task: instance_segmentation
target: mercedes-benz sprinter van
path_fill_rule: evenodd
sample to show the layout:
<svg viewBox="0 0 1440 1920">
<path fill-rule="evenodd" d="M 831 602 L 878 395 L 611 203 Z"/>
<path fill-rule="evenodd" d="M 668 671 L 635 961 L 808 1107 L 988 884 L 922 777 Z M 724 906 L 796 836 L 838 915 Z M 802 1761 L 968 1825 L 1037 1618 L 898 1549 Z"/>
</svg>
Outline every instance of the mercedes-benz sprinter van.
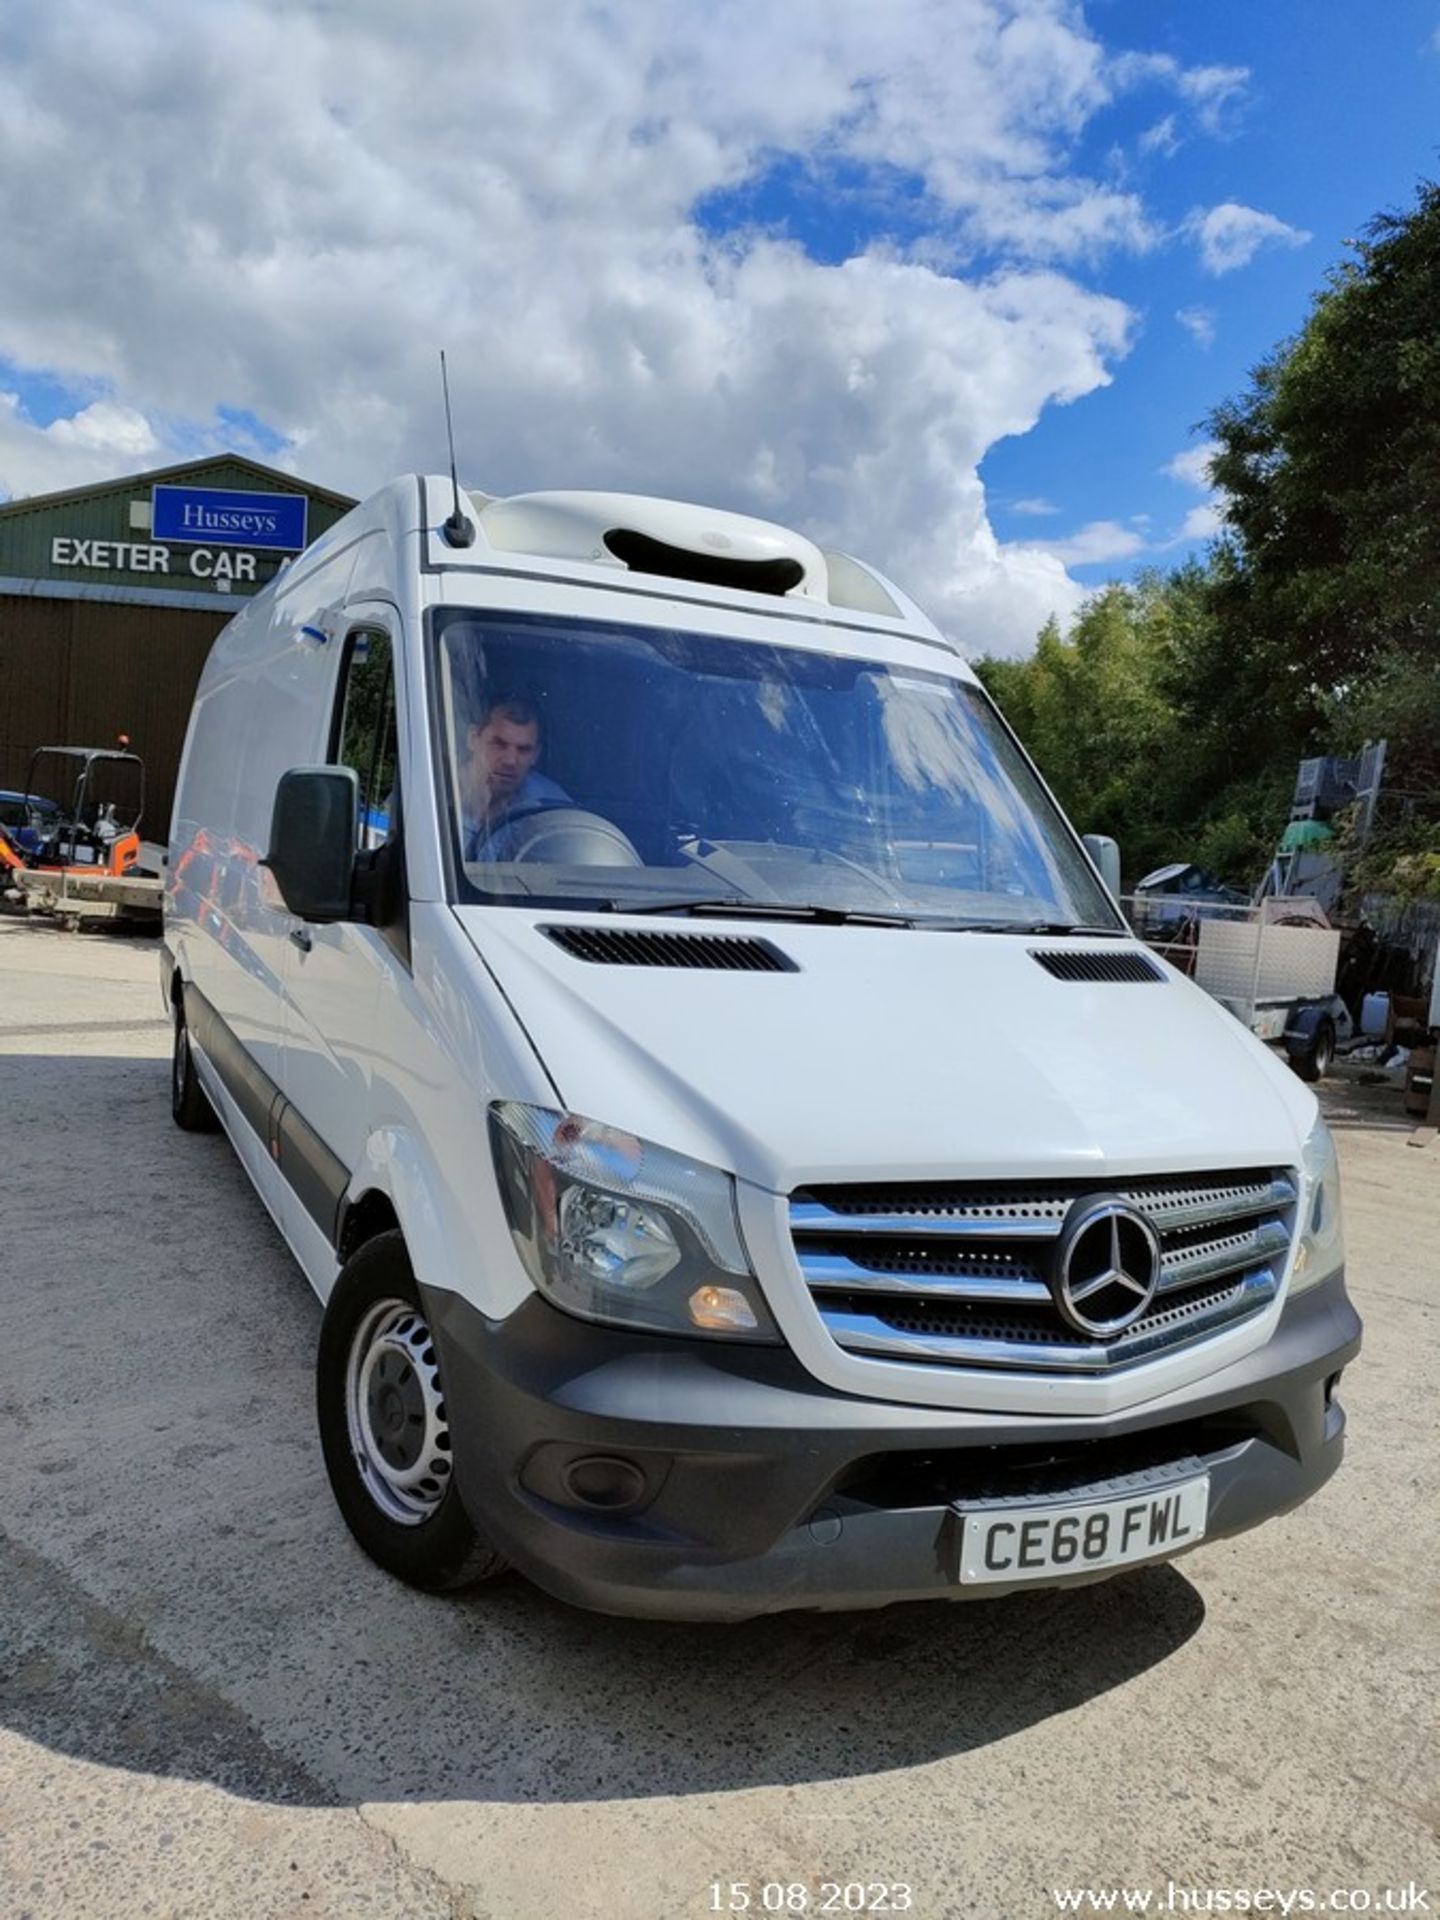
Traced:
<svg viewBox="0 0 1440 1920">
<path fill-rule="evenodd" d="M 222 1126 L 325 1308 L 318 1358 L 319 1437 L 341 1513 L 376 1562 L 422 1588 L 458 1588 L 512 1565 L 556 1595 L 607 1611 L 711 1619 L 1082 1583 L 1246 1529 L 1313 1494 L 1339 1464 L 1344 1419 L 1335 1388 L 1361 1333 L 1345 1290 L 1336 1156 L 1311 1092 L 1235 1020 L 1133 938 L 1106 883 L 958 650 L 882 575 L 779 526 L 668 501 L 572 492 L 496 499 L 411 476 L 354 509 L 248 605 L 218 638 L 199 687 L 180 773 L 168 864 L 163 989 L 174 1016 L 173 1111 L 181 1127 Z"/>
</svg>

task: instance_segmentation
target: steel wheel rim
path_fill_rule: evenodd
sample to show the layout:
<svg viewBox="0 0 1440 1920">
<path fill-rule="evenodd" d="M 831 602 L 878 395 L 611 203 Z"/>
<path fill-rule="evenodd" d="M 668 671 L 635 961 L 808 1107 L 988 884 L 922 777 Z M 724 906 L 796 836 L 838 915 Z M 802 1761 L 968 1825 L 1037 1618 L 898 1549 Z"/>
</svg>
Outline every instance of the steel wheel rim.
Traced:
<svg viewBox="0 0 1440 1920">
<path fill-rule="evenodd" d="M 369 1309 L 354 1334 L 347 1358 L 345 1384 L 346 1416 L 352 1455 L 367 1494 L 384 1516 L 402 1525 L 419 1525 L 434 1515 L 445 1495 L 452 1471 L 451 1442 L 433 1341 L 424 1319 L 412 1305 L 391 1298 Z"/>
</svg>

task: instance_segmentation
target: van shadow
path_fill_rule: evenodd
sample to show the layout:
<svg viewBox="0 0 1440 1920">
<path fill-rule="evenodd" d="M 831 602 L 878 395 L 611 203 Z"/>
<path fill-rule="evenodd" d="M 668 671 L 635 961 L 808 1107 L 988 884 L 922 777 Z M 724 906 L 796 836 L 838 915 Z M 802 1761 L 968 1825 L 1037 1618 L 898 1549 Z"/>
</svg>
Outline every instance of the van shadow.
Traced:
<svg viewBox="0 0 1440 1920">
<path fill-rule="evenodd" d="M 306 1671 L 293 1691 L 276 1693 L 274 1643 L 236 1659 L 233 1615 L 218 1612 L 198 1636 L 182 1605 L 123 1612 L 98 1603 L 38 1553 L 0 1539 L 0 1725 L 56 1754 L 151 1775 L 203 1781 L 248 1798 L 302 1806 L 441 1800 L 535 1805 L 710 1794 L 901 1771 L 997 1743 L 1125 1684 L 1172 1654 L 1201 1627 L 1205 1609 L 1195 1588 L 1173 1567 L 1140 1570 L 1101 1588 L 961 1605 L 906 1606 L 863 1616 L 785 1616 L 720 1629 L 591 1618 L 551 1601 L 512 1576 L 479 1599 L 429 1603 L 361 1572 L 348 1586 L 366 1590 L 359 1616 L 292 1647 Z"/>
<path fill-rule="evenodd" d="M 28 1254 L 0 1270 L 0 1313 L 8 1330 L 0 1386 L 0 1724 L 56 1753 L 295 1805 L 453 1800 L 533 1804 L 709 1794 L 902 1770 L 993 1744 L 1124 1685 L 1171 1655 L 1201 1627 L 1204 1603 L 1176 1567 L 1142 1569 L 1102 1586 L 960 1605 L 927 1603 L 856 1615 L 787 1614 L 728 1627 L 644 1623 L 581 1614 L 509 1575 L 463 1600 L 432 1600 L 393 1583 L 358 1553 L 338 1518 L 319 1459 L 310 1397 L 319 1311 L 223 1139 L 181 1135 L 169 1122 L 164 1059 L 16 1057 L 0 1060 L 0 1078 L 23 1066 L 25 1139 L 9 1166 L 9 1228 Z M 131 1174 L 125 1214 L 56 1207 L 52 1181 L 57 1142 L 74 1192 L 112 1168 L 120 1129 Z"/>
</svg>

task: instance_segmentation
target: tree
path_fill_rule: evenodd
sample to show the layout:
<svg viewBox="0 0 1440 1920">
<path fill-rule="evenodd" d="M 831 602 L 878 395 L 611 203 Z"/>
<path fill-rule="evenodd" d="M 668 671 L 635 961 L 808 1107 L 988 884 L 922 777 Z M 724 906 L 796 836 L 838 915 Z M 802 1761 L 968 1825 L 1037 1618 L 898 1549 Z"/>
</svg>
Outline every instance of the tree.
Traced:
<svg viewBox="0 0 1440 1920">
<path fill-rule="evenodd" d="M 1109 834 L 1120 843 L 1127 867 L 1140 871 L 1165 854 L 1167 823 L 1155 804 L 1156 785 L 1170 756 L 1174 714 L 1161 686 L 1167 622 L 1165 581 L 1149 574 L 1133 584 L 1109 586 L 1086 603 L 1071 635 L 1064 638 L 1053 620 L 1041 631 L 1034 654 L 1024 662 L 985 660 L 976 663 L 980 676 L 1016 729 L 1071 818 L 1084 830 Z"/>
<path fill-rule="evenodd" d="M 1353 752 L 1369 738 L 1389 740 L 1387 784 L 1397 804 L 1383 807 L 1380 832 L 1355 869 L 1357 881 L 1440 893 L 1440 500 L 1440 186 L 1425 181 L 1410 212 L 1378 216 L 1321 292 L 1301 333 L 1258 368 L 1245 398 L 1218 408 L 1208 423 L 1221 448 L 1211 470 L 1226 494 L 1229 540 L 1212 565 L 1211 604 L 1232 660 L 1246 659 L 1249 698 L 1263 698 L 1278 735 L 1303 752 Z"/>
<path fill-rule="evenodd" d="M 1294 776 L 1295 741 L 1282 741 L 1276 758 L 1276 731 L 1251 659 L 1214 615 L 1212 570 L 1193 562 L 1170 573 L 1147 572 L 1129 585 L 1111 585 L 1088 601 L 1068 638 L 1052 620 L 1040 634 L 1034 654 L 1024 661 L 981 659 L 976 668 L 1076 824 L 1116 838 L 1131 879 L 1168 860 L 1192 858 L 1232 884 L 1249 886 L 1274 852 Z"/>
<path fill-rule="evenodd" d="M 1235 563 L 1216 580 L 1216 611 L 1231 629 L 1242 630 L 1298 720 L 1313 728 L 1323 703 L 1363 677 L 1387 645 L 1412 650 L 1433 647 L 1440 629 L 1440 186 L 1425 182 L 1410 213 L 1379 215 L 1318 296 L 1303 330 L 1256 370 L 1246 396 L 1217 408 L 1207 423 L 1219 446 L 1211 471 L 1227 498 L 1226 516 Z"/>
<path fill-rule="evenodd" d="M 1067 637 L 1051 621 L 1027 661 L 979 661 L 979 671 L 1077 824 L 1118 838 L 1132 874 L 1164 859 L 1193 858 L 1238 885 L 1253 882 L 1275 848 L 1301 757 L 1355 751 L 1368 739 L 1389 740 L 1387 786 L 1395 800 L 1355 876 L 1367 884 L 1440 895 L 1440 186 L 1423 182 L 1411 211 L 1377 217 L 1319 294 L 1303 329 L 1256 369 L 1246 394 L 1217 408 L 1207 423 L 1219 447 L 1211 470 L 1226 499 L 1226 528 L 1203 562 L 1096 593 Z"/>
</svg>

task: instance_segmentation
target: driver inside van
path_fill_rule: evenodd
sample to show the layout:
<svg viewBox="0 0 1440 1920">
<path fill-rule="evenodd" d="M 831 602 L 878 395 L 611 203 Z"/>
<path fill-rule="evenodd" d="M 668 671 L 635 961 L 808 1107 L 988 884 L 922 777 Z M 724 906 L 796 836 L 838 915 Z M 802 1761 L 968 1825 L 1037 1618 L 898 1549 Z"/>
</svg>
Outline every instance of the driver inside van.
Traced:
<svg viewBox="0 0 1440 1920">
<path fill-rule="evenodd" d="M 502 694 L 489 702 L 480 719 L 469 726 L 466 737 L 466 756 L 460 770 L 463 856 L 467 862 L 499 862 L 513 857 L 516 822 L 544 808 L 570 806 L 570 796 L 554 781 L 535 769 L 542 747 L 540 716 L 534 704 L 519 694 Z"/>
</svg>

